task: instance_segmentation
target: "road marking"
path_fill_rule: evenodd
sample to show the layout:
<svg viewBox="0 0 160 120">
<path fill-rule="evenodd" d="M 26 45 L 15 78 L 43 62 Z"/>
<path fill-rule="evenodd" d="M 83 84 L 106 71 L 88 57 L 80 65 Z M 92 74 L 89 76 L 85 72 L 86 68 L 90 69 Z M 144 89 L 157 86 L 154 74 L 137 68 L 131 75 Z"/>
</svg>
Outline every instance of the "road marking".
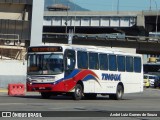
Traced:
<svg viewBox="0 0 160 120">
<path fill-rule="evenodd" d="M 0 103 L 0 105 L 24 105 L 24 103 Z"/>
</svg>

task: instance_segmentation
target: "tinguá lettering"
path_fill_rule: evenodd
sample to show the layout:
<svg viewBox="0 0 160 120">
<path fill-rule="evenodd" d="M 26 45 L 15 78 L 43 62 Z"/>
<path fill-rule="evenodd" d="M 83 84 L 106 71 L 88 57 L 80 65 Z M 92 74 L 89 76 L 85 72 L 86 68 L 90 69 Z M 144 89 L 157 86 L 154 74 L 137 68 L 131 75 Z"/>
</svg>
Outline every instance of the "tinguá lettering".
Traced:
<svg viewBox="0 0 160 120">
<path fill-rule="evenodd" d="M 106 80 L 117 81 L 121 81 L 121 74 L 112 74 L 102 73 L 102 80 Z"/>
</svg>

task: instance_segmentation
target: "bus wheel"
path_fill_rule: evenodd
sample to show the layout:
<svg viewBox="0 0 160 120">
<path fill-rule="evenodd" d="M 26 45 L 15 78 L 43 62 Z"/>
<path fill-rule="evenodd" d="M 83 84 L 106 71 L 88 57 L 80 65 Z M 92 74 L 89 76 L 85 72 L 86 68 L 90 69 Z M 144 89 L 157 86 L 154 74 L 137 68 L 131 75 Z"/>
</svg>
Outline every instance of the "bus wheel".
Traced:
<svg viewBox="0 0 160 120">
<path fill-rule="evenodd" d="M 118 85 L 117 88 L 117 90 L 114 98 L 116 99 L 114 100 L 121 100 L 123 95 L 123 89 L 122 85 Z"/>
<path fill-rule="evenodd" d="M 41 97 L 44 99 L 49 99 L 51 95 L 51 93 L 47 92 L 41 92 Z"/>
<path fill-rule="evenodd" d="M 75 86 L 75 90 L 73 94 L 73 99 L 76 100 L 81 100 L 82 98 L 82 86 L 79 84 L 78 84 Z"/>
<path fill-rule="evenodd" d="M 110 97 L 108 98 L 116 100 L 121 100 L 124 92 L 123 93 L 123 89 L 122 85 L 118 85 L 117 88 L 116 94 L 112 94 L 108 96 Z"/>
</svg>

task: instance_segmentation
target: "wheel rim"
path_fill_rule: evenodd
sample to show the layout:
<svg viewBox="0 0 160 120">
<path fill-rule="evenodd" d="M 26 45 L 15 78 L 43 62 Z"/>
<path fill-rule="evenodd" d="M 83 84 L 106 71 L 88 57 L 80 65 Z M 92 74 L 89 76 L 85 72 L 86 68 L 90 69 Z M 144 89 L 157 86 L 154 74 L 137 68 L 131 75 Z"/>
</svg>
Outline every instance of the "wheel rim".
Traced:
<svg viewBox="0 0 160 120">
<path fill-rule="evenodd" d="M 118 98 L 121 98 L 122 94 L 122 92 L 119 88 L 118 93 Z"/>
<path fill-rule="evenodd" d="M 81 95 L 81 90 L 82 89 L 78 88 L 77 87 L 76 92 L 77 97 L 80 97 Z"/>
<path fill-rule="evenodd" d="M 122 86 L 118 86 L 117 93 L 117 98 L 120 99 L 122 98 L 123 94 L 123 90 Z"/>
</svg>

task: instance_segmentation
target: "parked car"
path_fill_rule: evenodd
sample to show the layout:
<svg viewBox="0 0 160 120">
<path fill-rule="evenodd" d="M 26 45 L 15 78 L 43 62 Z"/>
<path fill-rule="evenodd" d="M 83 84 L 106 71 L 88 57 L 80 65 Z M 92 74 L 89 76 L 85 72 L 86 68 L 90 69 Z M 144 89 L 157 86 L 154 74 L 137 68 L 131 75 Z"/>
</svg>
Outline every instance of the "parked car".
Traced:
<svg viewBox="0 0 160 120">
<path fill-rule="evenodd" d="M 154 84 L 154 88 L 155 88 L 159 87 L 160 89 L 160 77 L 156 77 Z"/>
<path fill-rule="evenodd" d="M 144 87 L 149 88 L 150 87 L 150 83 L 149 78 L 148 76 L 144 75 L 144 79 L 143 84 Z"/>
<path fill-rule="evenodd" d="M 150 87 L 154 87 L 155 79 L 159 76 L 154 75 L 146 74 L 143 75 L 147 77 L 145 78 L 148 79 L 150 84 Z"/>
</svg>

